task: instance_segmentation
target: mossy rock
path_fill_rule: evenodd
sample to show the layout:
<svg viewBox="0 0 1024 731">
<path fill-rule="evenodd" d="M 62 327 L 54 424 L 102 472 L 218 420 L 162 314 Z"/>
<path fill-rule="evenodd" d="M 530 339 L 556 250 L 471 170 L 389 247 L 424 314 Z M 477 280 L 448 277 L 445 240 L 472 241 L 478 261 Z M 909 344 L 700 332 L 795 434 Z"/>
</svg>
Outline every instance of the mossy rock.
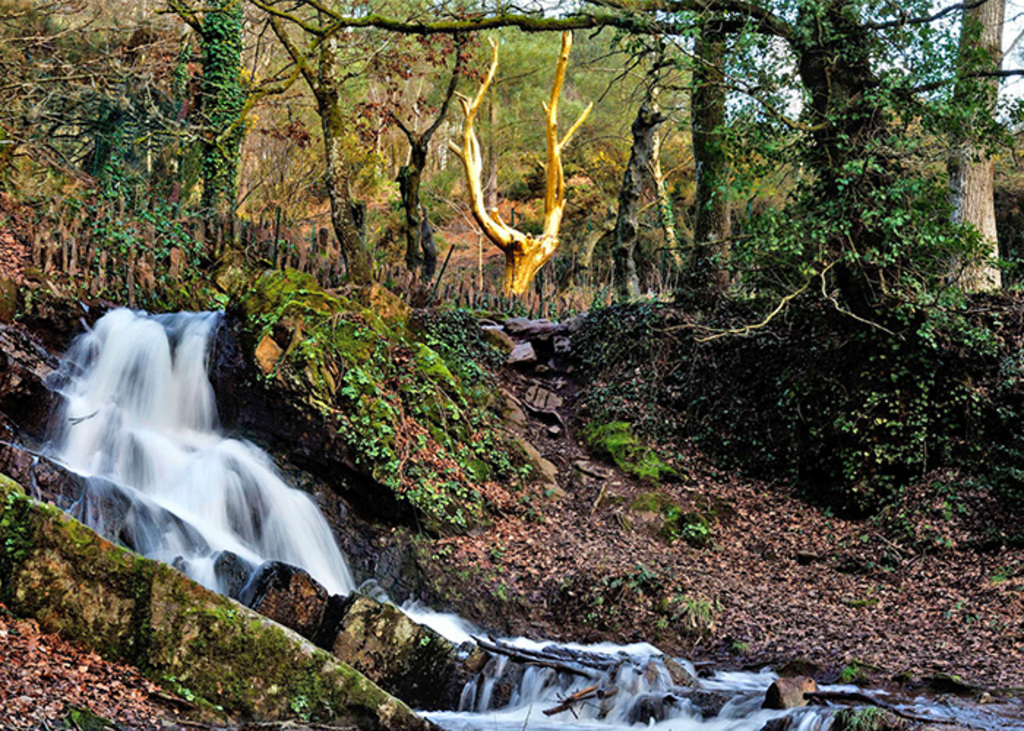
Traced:
<svg viewBox="0 0 1024 731">
<path fill-rule="evenodd" d="M 656 484 L 667 478 L 678 479 L 678 472 L 663 461 L 656 452 L 645 445 L 636 435 L 631 424 L 621 421 L 617 421 L 603 424 L 595 422 L 584 427 L 584 435 L 588 448 L 597 456 L 612 460 L 620 470 L 632 476 Z"/>
<path fill-rule="evenodd" d="M 662 519 L 655 532 L 669 543 L 681 540 L 701 549 L 710 545 L 713 539 L 717 517 L 714 511 L 685 510 L 674 502 L 669 495 L 661 491 L 648 491 L 638 495 L 629 506 L 631 511 L 641 513 L 655 513 Z"/>
<path fill-rule="evenodd" d="M 907 721 L 900 718 L 890 711 L 877 707 L 866 707 L 862 708 L 848 708 L 839 710 L 833 715 L 831 727 L 832 731 L 899 731 L 908 727 Z"/>
<path fill-rule="evenodd" d="M 353 724 L 362 728 L 425 731 L 429 725 L 354 669 L 286 629 L 233 601 L 207 590 L 166 565 L 140 557 L 109 542 L 54 507 L 32 500 L 8 480 L 0 480 L 0 502 L 4 507 L 0 528 L 0 598 L 14 614 L 35 618 L 45 632 L 58 632 L 71 642 L 94 651 L 109 660 L 135 664 L 145 676 L 193 699 L 202 708 L 244 719 L 275 720 L 295 717 L 300 706 L 308 720 Z"/>
</svg>

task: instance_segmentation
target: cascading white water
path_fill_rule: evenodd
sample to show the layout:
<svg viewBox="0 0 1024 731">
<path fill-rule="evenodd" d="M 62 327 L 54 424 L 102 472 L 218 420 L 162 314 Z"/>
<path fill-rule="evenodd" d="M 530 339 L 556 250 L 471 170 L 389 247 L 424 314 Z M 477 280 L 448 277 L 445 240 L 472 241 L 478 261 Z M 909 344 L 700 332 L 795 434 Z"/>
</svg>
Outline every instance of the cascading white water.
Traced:
<svg viewBox="0 0 1024 731">
<path fill-rule="evenodd" d="M 219 313 L 187 313 L 153 316 L 120 308 L 101 317 L 94 329 L 77 338 L 64 362 L 69 371 L 62 388 L 63 404 L 55 423 L 51 449 L 57 460 L 89 479 L 74 514 L 93 528 L 147 556 L 178 566 L 188 575 L 210 588 L 228 594 L 228 577 L 218 570 L 228 556 L 236 566 L 255 567 L 270 559 L 302 567 L 334 594 L 346 594 L 355 588 L 351 574 L 323 516 L 307 495 L 285 484 L 267 455 L 250 443 L 219 434 L 214 392 L 206 374 L 211 337 L 220 320 Z"/>
</svg>

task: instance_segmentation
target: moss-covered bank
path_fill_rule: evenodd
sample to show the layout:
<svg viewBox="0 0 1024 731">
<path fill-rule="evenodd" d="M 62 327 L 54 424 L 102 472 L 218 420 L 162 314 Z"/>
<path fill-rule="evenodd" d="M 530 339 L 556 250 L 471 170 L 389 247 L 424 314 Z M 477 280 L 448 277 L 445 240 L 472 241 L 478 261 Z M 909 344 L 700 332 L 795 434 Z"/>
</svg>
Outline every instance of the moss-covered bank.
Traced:
<svg viewBox="0 0 1024 731">
<path fill-rule="evenodd" d="M 463 313 L 411 312 L 401 300 L 378 285 L 344 293 L 322 290 L 309 275 L 289 270 L 268 272 L 254 283 L 238 308 L 244 320 L 242 338 L 244 349 L 256 364 L 258 379 L 287 403 L 296 404 L 316 418 L 305 433 L 321 429 L 336 431 L 347 465 L 391 491 L 399 500 L 413 507 L 426 527 L 442 531 L 463 531 L 486 520 L 489 505 L 522 479 L 522 456 L 503 430 L 495 397 L 497 388 L 480 361 L 500 362 L 501 355 L 484 342 L 475 321 Z"/>
<path fill-rule="evenodd" d="M 0 475 L 0 598 L 14 613 L 35 618 L 46 631 L 59 632 L 70 641 L 92 649 L 108 659 L 134 664 L 148 677 L 195 699 L 202 707 L 245 719 L 295 718 L 356 724 L 365 729 L 421 730 L 429 725 L 354 669 L 291 632 L 227 598 L 208 591 L 164 564 L 141 558 L 106 541 L 58 509 L 27 498 L 19 485 Z"/>
</svg>

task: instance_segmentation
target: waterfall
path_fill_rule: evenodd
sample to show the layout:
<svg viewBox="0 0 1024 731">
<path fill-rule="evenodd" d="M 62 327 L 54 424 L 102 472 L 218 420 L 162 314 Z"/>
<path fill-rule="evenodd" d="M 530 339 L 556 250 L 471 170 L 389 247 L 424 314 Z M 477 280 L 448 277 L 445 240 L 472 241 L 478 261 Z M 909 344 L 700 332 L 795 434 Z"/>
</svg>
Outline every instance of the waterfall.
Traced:
<svg viewBox="0 0 1024 731">
<path fill-rule="evenodd" d="M 206 587 L 227 594 L 241 566 L 245 574 L 269 559 L 304 568 L 332 594 L 346 594 L 354 589 L 353 578 L 321 512 L 307 495 L 285 484 L 268 455 L 247 441 L 225 437 L 219 430 L 214 392 L 206 374 L 212 337 L 221 320 L 220 313 L 184 313 L 154 316 L 119 308 L 103 316 L 91 331 L 77 337 L 64 361 L 64 380 L 57 390 L 63 398 L 49 446 L 54 458 L 85 478 L 84 492 L 71 512 L 90 527 L 146 556 L 172 564 Z"/>
</svg>

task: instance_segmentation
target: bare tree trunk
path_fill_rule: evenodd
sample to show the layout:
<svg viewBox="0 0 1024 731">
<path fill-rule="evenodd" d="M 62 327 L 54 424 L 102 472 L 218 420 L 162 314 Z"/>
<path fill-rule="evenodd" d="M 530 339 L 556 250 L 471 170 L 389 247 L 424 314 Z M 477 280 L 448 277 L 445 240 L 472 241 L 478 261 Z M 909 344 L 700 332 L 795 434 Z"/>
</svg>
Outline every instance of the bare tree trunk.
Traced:
<svg viewBox="0 0 1024 731">
<path fill-rule="evenodd" d="M 726 91 L 724 84 L 724 66 L 725 44 L 723 35 L 714 28 L 714 21 L 707 21 L 702 26 L 696 41 L 692 96 L 692 136 L 696 175 L 696 208 L 694 238 L 693 280 L 696 287 L 714 294 L 723 293 L 729 286 L 729 275 L 726 266 L 729 254 L 730 212 L 728 196 L 728 160 L 724 136 Z"/>
<path fill-rule="evenodd" d="M 489 96 L 489 117 L 487 165 L 485 192 L 485 204 L 488 210 L 496 210 L 498 205 L 498 163 L 496 145 L 497 109 L 496 92 L 493 87 Z"/>
<path fill-rule="evenodd" d="M 960 277 L 960 286 L 967 291 L 989 290 L 1001 288 L 1001 275 L 994 262 L 999 256 L 994 205 L 994 163 L 981 146 L 971 141 L 971 127 L 981 126 L 981 117 L 991 118 L 995 111 L 998 93 L 998 79 L 967 79 L 967 73 L 998 71 L 1002 62 L 1001 40 L 1005 13 L 1005 0 L 989 0 L 965 11 L 961 30 L 959 68 L 960 77 L 954 92 L 957 102 L 966 107 L 975 107 L 979 120 L 977 125 L 969 123 L 967 129 L 954 142 L 947 165 L 949 173 L 953 220 L 975 226 L 988 248 L 986 259 L 966 265 Z"/>
<path fill-rule="evenodd" d="M 406 267 L 414 273 L 424 267 L 424 281 L 429 279 L 436 267 L 436 252 L 429 267 L 432 272 L 429 277 L 426 272 L 426 262 L 421 252 L 421 236 L 424 220 L 421 214 L 422 210 L 419 201 L 421 179 L 426 163 L 427 149 L 423 141 L 410 135 L 410 150 L 409 161 L 399 171 L 397 178 L 406 221 L 405 231 L 406 237 Z"/>
<path fill-rule="evenodd" d="M 639 235 L 639 203 L 643 189 L 644 178 L 650 173 L 655 144 L 656 127 L 665 119 L 650 94 L 642 103 L 632 126 L 633 141 L 619 196 L 619 205 L 615 233 L 615 246 L 613 252 L 613 259 L 615 267 L 615 286 L 620 296 L 635 297 L 639 295 L 639 282 L 634 255 Z"/>
</svg>

